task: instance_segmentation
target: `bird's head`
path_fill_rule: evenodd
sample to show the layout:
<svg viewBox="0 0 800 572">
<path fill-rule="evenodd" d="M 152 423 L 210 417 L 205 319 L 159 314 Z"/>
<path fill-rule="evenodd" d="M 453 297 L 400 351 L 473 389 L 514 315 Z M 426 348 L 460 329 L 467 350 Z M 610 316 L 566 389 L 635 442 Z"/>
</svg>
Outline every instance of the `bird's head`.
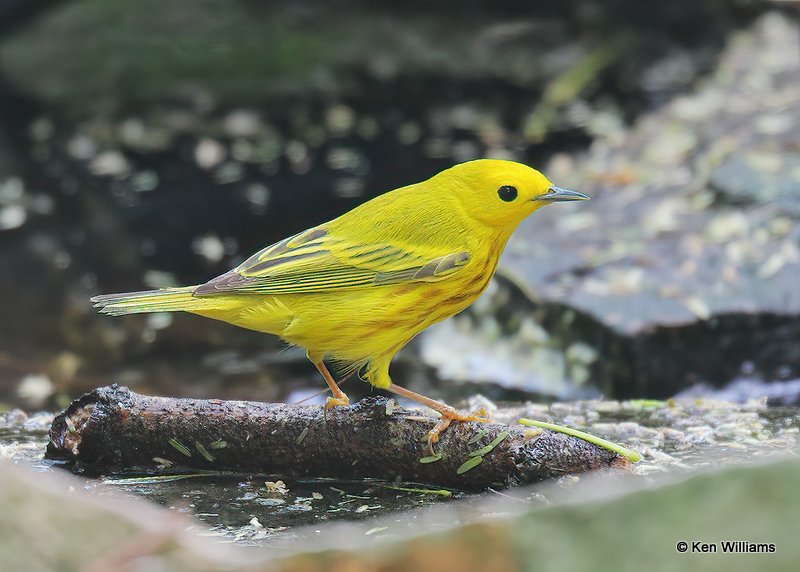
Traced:
<svg viewBox="0 0 800 572">
<path fill-rule="evenodd" d="M 466 214 L 486 225 L 493 227 L 512 230 L 526 217 L 536 210 L 554 202 L 585 200 L 590 198 L 581 193 L 555 187 L 541 172 L 522 164 L 505 160 L 481 159 L 460 164 L 439 173 L 431 181 L 441 185 L 461 207 Z"/>
</svg>

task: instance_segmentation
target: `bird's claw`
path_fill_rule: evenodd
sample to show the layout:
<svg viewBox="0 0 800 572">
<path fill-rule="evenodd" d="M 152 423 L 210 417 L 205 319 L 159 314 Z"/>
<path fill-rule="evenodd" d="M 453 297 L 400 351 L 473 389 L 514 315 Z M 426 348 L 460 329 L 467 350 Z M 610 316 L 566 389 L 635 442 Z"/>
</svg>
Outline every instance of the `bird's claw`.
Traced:
<svg viewBox="0 0 800 572">
<path fill-rule="evenodd" d="M 433 429 L 428 432 L 428 443 L 431 454 L 435 456 L 434 444 L 438 442 L 440 435 L 449 427 L 452 422 L 473 422 L 486 423 L 491 421 L 486 410 L 482 408 L 475 412 L 467 414 L 462 413 L 454 409 L 441 412 L 442 416 Z"/>
<path fill-rule="evenodd" d="M 347 406 L 350 404 L 349 398 L 344 394 L 338 397 L 327 397 L 325 405 L 325 410 L 333 409 L 334 407 Z"/>
<path fill-rule="evenodd" d="M 343 392 L 341 395 L 334 397 L 328 397 L 324 406 L 323 412 L 324 420 L 327 421 L 327 414 L 329 410 L 336 407 L 347 406 L 350 404 L 349 398 Z"/>
</svg>

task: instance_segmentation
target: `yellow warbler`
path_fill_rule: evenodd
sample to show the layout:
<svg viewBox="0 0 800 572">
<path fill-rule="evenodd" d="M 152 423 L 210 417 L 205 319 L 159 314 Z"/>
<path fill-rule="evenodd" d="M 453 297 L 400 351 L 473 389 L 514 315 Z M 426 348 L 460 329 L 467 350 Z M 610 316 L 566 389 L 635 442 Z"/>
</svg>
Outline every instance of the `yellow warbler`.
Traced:
<svg viewBox="0 0 800 572">
<path fill-rule="evenodd" d="M 349 404 L 349 398 L 340 390 L 323 361 L 326 357 L 360 370 L 372 385 L 415 400 L 439 412 L 443 416 L 429 435 L 432 444 L 452 420 L 483 420 L 393 384 L 388 370 L 393 356 L 420 331 L 465 309 L 482 293 L 490 281 L 506 243 L 519 223 L 538 208 L 553 202 L 589 199 L 583 194 L 556 187 L 538 171 L 516 162 L 484 159 L 456 165 L 427 180 L 383 194 L 337 218 L 264 248 L 230 271 L 200 285 L 141 292 L 104 295 L 91 298 L 100 312 L 111 315 L 171 311 L 185 311 L 276 336 L 305 349 L 332 391 L 325 408 Z"/>
</svg>

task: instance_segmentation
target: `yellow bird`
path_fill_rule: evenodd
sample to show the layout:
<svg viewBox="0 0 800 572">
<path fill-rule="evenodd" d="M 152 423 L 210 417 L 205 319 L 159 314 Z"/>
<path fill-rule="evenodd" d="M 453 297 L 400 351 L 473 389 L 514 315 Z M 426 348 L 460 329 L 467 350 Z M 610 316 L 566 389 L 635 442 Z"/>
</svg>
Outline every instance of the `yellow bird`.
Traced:
<svg viewBox="0 0 800 572">
<path fill-rule="evenodd" d="M 328 358 L 360 372 L 374 386 L 417 401 L 441 413 L 441 419 L 428 436 L 433 444 L 452 421 L 486 420 L 473 414 L 464 414 L 447 405 L 395 385 L 390 378 L 389 367 L 394 355 L 422 330 L 465 309 L 484 291 L 493 275 L 504 246 L 519 223 L 537 209 L 553 202 L 589 199 L 584 194 L 555 187 L 543 174 L 527 166 L 511 161 L 483 159 L 452 166 L 429 179 L 380 195 L 335 219 L 299 233 L 260 250 L 232 270 L 198 286 L 96 296 L 91 300 L 102 314 L 119 315 L 148 312 L 185 311 L 280 337 L 288 343 L 304 348 L 332 391 L 325 408 L 348 405 L 350 400 L 339 387 L 323 361 Z"/>
</svg>

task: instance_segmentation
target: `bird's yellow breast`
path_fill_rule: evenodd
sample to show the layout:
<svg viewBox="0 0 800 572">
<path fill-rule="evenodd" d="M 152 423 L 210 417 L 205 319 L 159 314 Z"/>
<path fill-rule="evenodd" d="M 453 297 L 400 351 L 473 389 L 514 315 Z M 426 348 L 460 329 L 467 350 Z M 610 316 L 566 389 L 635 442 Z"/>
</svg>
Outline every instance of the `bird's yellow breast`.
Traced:
<svg viewBox="0 0 800 572">
<path fill-rule="evenodd" d="M 446 283 L 424 282 L 320 293 L 261 296 L 232 296 L 232 307 L 224 311 L 224 315 L 207 315 L 233 323 L 239 326 L 280 336 L 289 343 L 348 362 L 361 362 L 381 356 L 391 356 L 422 330 L 461 311 L 471 304 L 486 288 L 496 268 L 498 255 L 471 260 L 462 275 Z M 242 298 L 248 299 L 245 305 Z"/>
</svg>

